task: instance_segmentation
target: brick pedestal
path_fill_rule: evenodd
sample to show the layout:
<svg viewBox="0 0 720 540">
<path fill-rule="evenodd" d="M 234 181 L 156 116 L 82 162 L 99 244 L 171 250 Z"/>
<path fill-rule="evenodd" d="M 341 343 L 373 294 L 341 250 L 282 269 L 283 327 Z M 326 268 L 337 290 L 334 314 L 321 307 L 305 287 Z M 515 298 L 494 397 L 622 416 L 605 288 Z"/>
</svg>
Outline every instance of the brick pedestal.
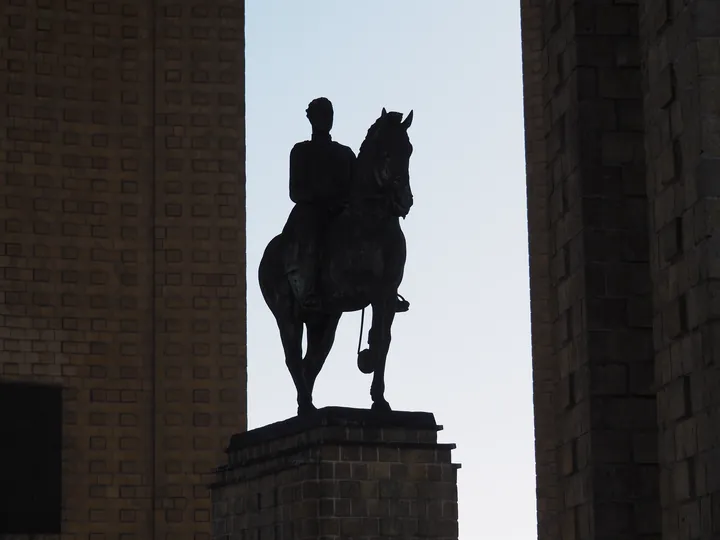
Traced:
<svg viewBox="0 0 720 540">
<path fill-rule="evenodd" d="M 456 471 L 460 467 L 451 462 L 451 451 L 456 445 L 437 443 L 437 432 L 443 428 L 437 425 L 432 414 L 399 412 L 379 416 L 369 411 L 343 408 L 326 408 L 307 418 L 294 418 L 234 436 L 228 448 L 228 464 L 219 468 L 212 488 L 213 520 L 213 538 L 217 540 L 285 540 L 413 538 L 458 539 Z"/>
</svg>

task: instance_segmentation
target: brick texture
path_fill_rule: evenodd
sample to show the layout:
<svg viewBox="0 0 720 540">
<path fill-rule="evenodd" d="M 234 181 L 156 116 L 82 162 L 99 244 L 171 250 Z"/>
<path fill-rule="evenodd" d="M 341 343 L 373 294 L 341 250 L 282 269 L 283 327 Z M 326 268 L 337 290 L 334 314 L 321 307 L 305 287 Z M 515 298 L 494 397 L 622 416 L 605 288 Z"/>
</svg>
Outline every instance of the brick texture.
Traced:
<svg viewBox="0 0 720 540">
<path fill-rule="evenodd" d="M 659 533 L 656 403 L 653 381 L 652 320 L 643 138 L 643 114 L 637 2 L 528 0 L 522 2 L 525 108 L 534 376 L 539 539 L 585 539 L 656 538 Z"/>
<path fill-rule="evenodd" d="M 220 467 L 213 489 L 213 539 L 242 538 L 280 540 L 426 538 L 458 540 L 457 490 L 457 467 L 451 460 L 452 445 L 437 443 L 437 426 L 407 426 L 385 424 L 387 418 L 370 426 L 365 420 L 348 419 L 342 415 L 326 419 L 321 411 L 318 419 L 303 423 L 296 419 L 248 433 L 252 439 L 230 444 L 228 465 Z M 373 421 L 366 411 L 363 415 Z"/>
<path fill-rule="evenodd" d="M 720 534 L 720 329 L 716 321 L 720 313 L 719 288 L 720 173 L 720 3 L 709 1 L 645 1 L 640 2 L 644 67 L 645 147 L 648 158 L 647 190 L 650 199 L 651 263 L 653 281 L 654 343 L 658 392 L 658 418 L 660 434 L 661 494 L 663 531 L 666 537 L 681 540 L 717 538 Z"/>
<path fill-rule="evenodd" d="M 527 182 L 531 300 L 532 328 L 533 387 L 535 422 L 538 538 L 542 540 L 559 538 L 558 515 L 561 503 L 556 456 L 556 433 L 555 394 L 559 376 L 553 347 L 553 305 L 551 301 L 550 264 L 549 196 L 550 192 L 547 172 L 547 145 L 544 118 L 545 105 L 543 83 L 547 70 L 543 26 L 545 12 L 542 3 L 523 0 L 522 5 L 522 45 Z"/>
<path fill-rule="evenodd" d="M 245 427 L 245 255 L 243 3 L 239 0 L 168 1 L 162 0 L 4 0 L 0 6 L 0 374 L 6 380 L 58 383 L 64 387 L 64 538 L 99 540 L 161 538 L 201 540 L 210 536 L 210 499 L 205 475 L 219 461 L 227 436 Z"/>
</svg>

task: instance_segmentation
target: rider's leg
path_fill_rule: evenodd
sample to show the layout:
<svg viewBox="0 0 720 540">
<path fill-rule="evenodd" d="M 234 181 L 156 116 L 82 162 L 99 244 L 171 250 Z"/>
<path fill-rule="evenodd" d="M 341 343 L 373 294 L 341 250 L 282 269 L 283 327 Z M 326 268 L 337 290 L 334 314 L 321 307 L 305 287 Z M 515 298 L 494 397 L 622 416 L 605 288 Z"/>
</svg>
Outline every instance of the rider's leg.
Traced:
<svg viewBox="0 0 720 540">
<path fill-rule="evenodd" d="M 316 238 L 318 226 L 317 219 L 311 212 L 304 212 L 303 216 L 298 216 L 292 229 L 290 243 L 291 255 L 288 267 L 288 278 L 291 286 L 300 305 L 307 309 L 314 309 L 319 307 L 319 300 L 316 291 L 315 285 L 317 265 L 317 242 Z"/>
<path fill-rule="evenodd" d="M 299 279 L 301 283 L 301 292 L 299 297 L 299 301 L 304 308 L 309 309 L 319 308 L 320 300 L 316 291 L 317 257 L 316 243 L 314 239 L 312 240 L 305 242 L 304 249 L 300 254 L 300 264 Z"/>
</svg>

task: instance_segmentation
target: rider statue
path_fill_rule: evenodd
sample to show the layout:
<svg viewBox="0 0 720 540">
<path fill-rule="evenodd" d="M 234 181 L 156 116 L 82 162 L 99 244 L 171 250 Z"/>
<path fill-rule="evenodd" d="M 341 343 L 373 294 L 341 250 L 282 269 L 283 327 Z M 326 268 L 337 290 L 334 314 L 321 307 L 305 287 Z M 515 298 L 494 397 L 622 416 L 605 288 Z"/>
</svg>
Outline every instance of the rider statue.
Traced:
<svg viewBox="0 0 720 540">
<path fill-rule="evenodd" d="M 322 308 L 316 286 L 319 251 L 322 234 L 327 228 L 331 220 L 339 214 L 349 201 L 353 179 L 356 157 L 350 148 L 332 140 L 330 133 L 333 125 L 334 113 L 332 103 L 324 96 L 310 102 L 306 111 L 306 115 L 312 126 L 311 140 L 298 143 L 292 148 L 290 155 L 290 177 L 289 184 L 290 198 L 295 204 L 282 233 L 290 247 L 285 264 L 285 270 L 295 297 L 302 308 L 308 310 L 318 310 Z M 409 304 L 400 296 L 396 310 L 400 312 L 408 310 Z"/>
<path fill-rule="evenodd" d="M 312 126 L 312 140 L 297 143 L 290 153 L 290 198 L 295 204 L 282 233 L 292 246 L 290 258 L 286 262 L 286 270 L 293 291 L 300 305 L 306 309 L 320 309 L 320 303 L 316 288 L 316 272 L 320 234 L 325 230 L 331 219 L 341 211 L 349 197 L 356 157 L 351 149 L 332 140 L 330 133 L 333 123 L 333 106 L 327 98 L 321 97 L 312 101 L 305 112 Z"/>
</svg>

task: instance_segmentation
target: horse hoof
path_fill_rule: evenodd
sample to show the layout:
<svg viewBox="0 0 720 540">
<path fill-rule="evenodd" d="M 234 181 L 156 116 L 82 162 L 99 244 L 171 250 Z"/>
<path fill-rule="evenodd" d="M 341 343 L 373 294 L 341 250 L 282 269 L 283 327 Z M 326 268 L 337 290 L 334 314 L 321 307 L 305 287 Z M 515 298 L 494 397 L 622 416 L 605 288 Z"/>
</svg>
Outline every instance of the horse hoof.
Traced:
<svg viewBox="0 0 720 540">
<path fill-rule="evenodd" d="M 369 374 L 373 373 L 375 367 L 373 355 L 369 349 L 365 349 L 358 353 L 358 357 L 357 361 L 358 369 L 364 374 Z"/>
<path fill-rule="evenodd" d="M 386 413 L 393 412 L 388 402 L 384 400 L 376 401 L 371 406 L 372 411 L 382 413 Z"/>
<path fill-rule="evenodd" d="M 309 404 L 299 405 L 298 408 L 297 412 L 298 416 L 305 416 L 313 413 L 318 409 L 311 403 L 307 403 Z"/>
</svg>

